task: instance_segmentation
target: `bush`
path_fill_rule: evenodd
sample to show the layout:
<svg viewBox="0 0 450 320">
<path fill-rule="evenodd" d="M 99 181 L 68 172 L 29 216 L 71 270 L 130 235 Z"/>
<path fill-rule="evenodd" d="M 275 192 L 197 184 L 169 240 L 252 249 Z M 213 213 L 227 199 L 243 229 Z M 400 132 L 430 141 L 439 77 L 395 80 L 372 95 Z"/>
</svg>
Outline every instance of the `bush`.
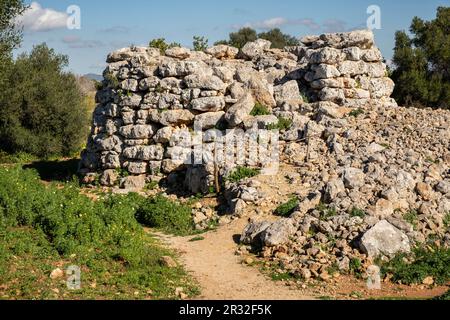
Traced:
<svg viewBox="0 0 450 320">
<path fill-rule="evenodd" d="M 262 103 L 257 102 L 254 107 L 250 114 L 252 116 L 270 115 L 271 113 L 267 106 L 260 104 Z"/>
<path fill-rule="evenodd" d="M 363 218 L 368 214 L 365 211 L 356 207 L 354 207 L 350 210 L 349 215 L 352 217 L 359 217 Z"/>
<path fill-rule="evenodd" d="M 399 254 L 390 261 L 382 265 L 382 274 L 392 274 L 392 281 L 400 281 L 404 284 L 421 284 L 425 278 L 429 276 L 433 277 L 435 283 L 439 285 L 447 283 L 450 279 L 450 268 L 448 267 L 450 264 L 450 248 L 438 247 L 432 246 L 434 247 L 421 247 L 415 248 L 411 254 L 403 253 Z M 405 259 L 413 260 L 409 263 L 405 262 Z"/>
<path fill-rule="evenodd" d="M 156 38 L 158 39 L 154 39 L 149 42 L 149 47 L 154 48 L 156 48 L 160 50 L 161 54 L 164 54 L 167 49 L 175 47 L 181 47 L 181 45 L 179 43 L 173 42 L 169 44 L 168 44 L 164 38 Z"/>
<path fill-rule="evenodd" d="M 0 149 L 9 153 L 25 152 L 40 157 L 47 158 L 52 155 L 69 156 L 79 152 L 86 138 L 88 126 L 88 115 L 86 102 L 77 84 L 76 76 L 63 70 L 68 64 L 68 58 L 63 55 L 58 55 L 44 44 L 34 47 L 30 54 L 23 54 L 18 57 L 8 76 L 9 82 L 1 87 L 0 106 Z"/>
<path fill-rule="evenodd" d="M 237 183 L 244 179 L 249 178 L 256 176 L 260 174 L 260 170 L 258 169 L 249 168 L 245 167 L 238 167 L 227 176 L 226 180 L 233 183 Z"/>
<path fill-rule="evenodd" d="M 178 235 L 184 235 L 193 234 L 194 226 L 191 214 L 191 208 L 187 206 L 172 201 L 161 195 L 157 195 L 156 197 L 143 201 L 136 213 L 137 220 L 141 223 L 149 227 L 157 228 L 170 233 Z"/>
<path fill-rule="evenodd" d="M 277 215 L 284 217 L 287 217 L 291 215 L 299 205 L 299 201 L 297 197 L 292 197 L 289 201 L 283 204 L 278 207 L 277 208 L 274 213 Z"/>
<path fill-rule="evenodd" d="M 295 37 L 285 34 L 283 34 L 279 28 L 275 28 L 270 30 L 266 32 L 260 33 L 257 38 L 268 40 L 272 43 L 272 48 L 277 48 L 281 49 L 287 46 L 298 46 L 299 44 L 299 39 L 298 41 Z"/>
<path fill-rule="evenodd" d="M 204 38 L 206 37 L 194 36 L 193 39 L 193 47 L 195 51 L 205 51 L 208 47 L 208 39 Z"/>
<path fill-rule="evenodd" d="M 275 124 L 269 124 L 267 127 L 268 130 L 279 130 L 281 131 L 290 129 L 292 127 L 293 121 L 289 119 L 283 117 L 279 117 L 281 118 L 278 118 L 278 122 Z"/>
</svg>

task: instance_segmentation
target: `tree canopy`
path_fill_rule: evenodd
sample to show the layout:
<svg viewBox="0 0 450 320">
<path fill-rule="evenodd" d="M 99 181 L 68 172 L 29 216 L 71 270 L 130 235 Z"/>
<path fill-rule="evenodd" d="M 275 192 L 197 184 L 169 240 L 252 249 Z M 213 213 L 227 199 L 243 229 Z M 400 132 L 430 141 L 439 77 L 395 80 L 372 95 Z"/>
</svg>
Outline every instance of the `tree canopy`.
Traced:
<svg viewBox="0 0 450 320">
<path fill-rule="evenodd" d="M 409 36 L 405 31 L 397 31 L 395 37 L 395 46 L 393 59 L 394 69 L 392 73 L 392 77 L 396 84 L 394 96 L 400 104 L 433 107 L 450 108 L 450 73 L 449 69 L 450 63 L 450 7 L 439 7 L 437 10 L 436 19 L 429 21 L 425 21 L 417 17 L 412 20 Z"/>
<path fill-rule="evenodd" d="M 284 33 L 278 28 L 273 29 L 258 34 L 254 29 L 248 27 L 244 27 L 237 31 L 229 34 L 229 40 L 222 40 L 215 43 L 216 44 L 227 44 L 238 48 L 242 48 L 247 42 L 251 42 L 260 39 L 264 39 L 272 42 L 272 48 L 283 48 L 286 46 L 294 46 L 299 45 L 299 41 L 294 37 Z"/>
</svg>

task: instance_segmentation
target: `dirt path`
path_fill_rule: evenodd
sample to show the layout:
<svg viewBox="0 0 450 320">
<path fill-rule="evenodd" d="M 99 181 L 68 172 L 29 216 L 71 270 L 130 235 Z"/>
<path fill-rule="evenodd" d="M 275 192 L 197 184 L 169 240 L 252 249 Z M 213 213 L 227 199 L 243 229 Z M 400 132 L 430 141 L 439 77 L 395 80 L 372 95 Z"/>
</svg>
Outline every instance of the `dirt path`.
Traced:
<svg viewBox="0 0 450 320">
<path fill-rule="evenodd" d="M 199 283 L 201 288 L 201 294 L 197 299 L 252 300 L 298 300 L 313 299 L 309 296 L 306 296 L 298 290 L 291 289 L 281 283 L 272 281 L 263 275 L 256 268 L 247 266 L 242 264 L 239 257 L 235 255 L 236 246 L 233 237 L 241 233 L 247 222 L 244 217 L 207 234 L 202 235 L 205 239 L 201 241 L 189 242 L 194 237 L 174 237 L 158 234 L 161 240 L 180 253 L 181 261 Z"/>
</svg>

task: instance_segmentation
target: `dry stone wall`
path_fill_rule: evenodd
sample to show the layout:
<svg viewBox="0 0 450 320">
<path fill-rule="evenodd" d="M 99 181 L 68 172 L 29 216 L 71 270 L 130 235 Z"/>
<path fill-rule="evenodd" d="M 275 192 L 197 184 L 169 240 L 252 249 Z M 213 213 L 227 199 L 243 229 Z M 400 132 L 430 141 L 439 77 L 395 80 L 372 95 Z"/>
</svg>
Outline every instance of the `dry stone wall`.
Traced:
<svg viewBox="0 0 450 320">
<path fill-rule="evenodd" d="M 389 98 L 395 85 L 388 77 L 381 53 L 375 46 L 372 31 L 356 31 L 348 33 L 327 34 L 302 38 L 302 46 L 271 50 L 271 42 L 262 39 L 246 44 L 241 50 L 225 45 L 218 45 L 201 52 L 178 47 L 169 49 L 162 53 L 157 48 L 137 47 L 125 48 L 112 53 L 107 58 L 108 65 L 104 73 L 103 87 L 97 92 L 91 131 L 86 148 L 83 152 L 80 170 L 88 183 L 99 177 L 101 185 L 112 186 L 119 184 L 123 188 L 142 188 L 152 178 L 182 173 L 186 188 L 194 192 L 206 192 L 216 181 L 218 176 L 226 176 L 235 165 L 263 167 L 267 159 L 245 160 L 229 163 L 218 161 L 217 143 L 244 132 L 250 134 L 262 129 L 276 128 L 281 119 L 287 119 L 289 127 L 282 127 L 279 140 L 296 141 L 315 129 L 310 116 L 317 113 L 329 117 L 358 108 L 370 108 L 376 105 L 396 107 L 395 101 Z M 202 145 L 200 165 L 188 165 L 195 156 L 194 148 Z M 266 111 L 258 115 L 253 112 L 256 104 Z M 247 153 L 248 144 L 240 147 Z"/>
</svg>

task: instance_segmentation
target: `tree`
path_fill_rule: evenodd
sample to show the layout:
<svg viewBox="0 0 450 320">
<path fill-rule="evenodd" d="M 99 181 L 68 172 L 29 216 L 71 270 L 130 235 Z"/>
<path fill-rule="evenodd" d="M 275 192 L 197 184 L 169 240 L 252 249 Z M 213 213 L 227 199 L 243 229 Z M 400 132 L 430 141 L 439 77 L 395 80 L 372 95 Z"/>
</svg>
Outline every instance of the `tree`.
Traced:
<svg viewBox="0 0 450 320">
<path fill-rule="evenodd" d="M 236 32 L 232 33 L 230 33 L 229 38 L 229 42 L 228 40 L 229 45 L 233 46 L 240 49 L 241 48 L 248 42 L 251 42 L 257 40 L 257 34 L 255 30 L 251 28 L 245 27 L 247 28 L 242 28 Z"/>
<path fill-rule="evenodd" d="M 9 75 L 9 84 L 3 88 L 0 98 L 0 149 L 11 153 L 18 152 L 26 152 L 41 157 L 47 157 L 52 155 L 67 156 L 80 151 L 88 128 L 88 119 L 87 108 L 74 75 L 64 71 L 68 64 L 68 56 L 56 54 L 54 50 L 43 44 L 34 47 L 31 53 L 20 55 L 12 67 L 12 71 Z"/>
<path fill-rule="evenodd" d="M 10 55 L 12 50 L 16 48 L 20 44 L 22 37 L 22 29 L 16 26 L 15 18 L 21 15 L 28 7 L 23 2 L 23 0 L 2 0 L 0 3 L 0 59 Z"/>
<path fill-rule="evenodd" d="M 392 72 L 392 78 L 396 83 L 396 87 L 394 91 L 394 96 L 400 104 L 409 105 L 420 105 L 432 107 L 440 107 L 450 109 L 450 77 L 449 73 L 450 57 L 450 7 L 439 7 L 437 10 L 436 19 L 429 21 L 424 21 L 416 16 L 413 20 L 410 28 L 411 38 L 403 31 L 397 31 L 395 37 L 395 46 L 393 60 L 394 68 Z"/>
<path fill-rule="evenodd" d="M 299 40 L 298 40 L 294 37 L 287 34 L 283 34 L 279 28 L 275 28 L 275 29 L 270 30 L 267 32 L 259 33 L 258 38 L 267 40 L 271 42 L 272 44 L 272 48 L 277 48 L 281 49 L 287 46 L 298 46 L 299 44 Z"/>
<path fill-rule="evenodd" d="M 208 47 L 208 39 L 204 39 L 206 38 L 202 36 L 194 36 L 193 39 L 193 47 L 195 51 L 205 51 Z"/>
<path fill-rule="evenodd" d="M 299 45 L 299 41 L 294 37 L 287 34 L 282 33 L 279 28 L 272 29 L 268 31 L 257 34 L 255 30 L 251 28 L 246 27 L 242 28 L 236 32 L 229 34 L 229 41 L 225 40 L 217 41 L 214 45 L 223 44 L 230 45 L 238 48 L 242 48 L 247 42 L 251 42 L 257 40 L 258 38 L 267 40 L 272 42 L 272 48 L 283 48 L 287 46 L 295 46 Z"/>
</svg>

